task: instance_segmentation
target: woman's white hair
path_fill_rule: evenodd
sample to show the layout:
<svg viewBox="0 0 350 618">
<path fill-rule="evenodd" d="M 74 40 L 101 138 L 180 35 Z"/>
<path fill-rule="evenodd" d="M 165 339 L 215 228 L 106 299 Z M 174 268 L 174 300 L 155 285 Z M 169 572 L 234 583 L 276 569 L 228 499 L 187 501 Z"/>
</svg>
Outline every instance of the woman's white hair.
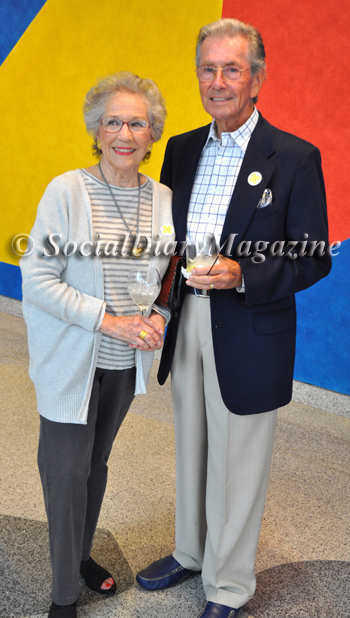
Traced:
<svg viewBox="0 0 350 618">
<path fill-rule="evenodd" d="M 85 123 L 88 133 L 94 137 L 93 149 L 93 154 L 99 158 L 103 154 L 97 143 L 97 133 L 100 126 L 100 121 L 104 115 L 106 105 L 110 98 L 119 92 L 131 93 L 142 96 L 145 100 L 148 112 L 148 120 L 151 126 L 151 134 L 155 142 L 161 138 L 167 113 L 166 112 L 165 102 L 159 89 L 151 79 L 143 79 L 136 75 L 128 71 L 121 71 L 99 80 L 88 92 L 84 101 L 83 110 Z M 150 158 L 151 153 L 147 152 L 143 160 L 144 163 Z"/>
</svg>

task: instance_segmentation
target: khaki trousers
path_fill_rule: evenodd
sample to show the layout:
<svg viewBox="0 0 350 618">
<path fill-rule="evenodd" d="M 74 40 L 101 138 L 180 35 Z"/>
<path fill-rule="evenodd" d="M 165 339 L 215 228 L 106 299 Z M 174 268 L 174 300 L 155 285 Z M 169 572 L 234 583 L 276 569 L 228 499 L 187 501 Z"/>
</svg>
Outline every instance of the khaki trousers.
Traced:
<svg viewBox="0 0 350 618">
<path fill-rule="evenodd" d="M 172 386 L 175 426 L 176 448 L 176 548 L 173 555 L 183 567 L 202 571 L 203 585 L 207 600 L 236 608 L 243 606 L 255 593 L 254 565 L 264 508 L 277 414 L 277 410 L 255 415 L 239 416 L 229 411 L 222 401 L 216 373 L 211 332 L 210 301 L 188 294 L 184 302 L 172 370 Z M 232 388 L 238 388 L 232 375 Z"/>
</svg>

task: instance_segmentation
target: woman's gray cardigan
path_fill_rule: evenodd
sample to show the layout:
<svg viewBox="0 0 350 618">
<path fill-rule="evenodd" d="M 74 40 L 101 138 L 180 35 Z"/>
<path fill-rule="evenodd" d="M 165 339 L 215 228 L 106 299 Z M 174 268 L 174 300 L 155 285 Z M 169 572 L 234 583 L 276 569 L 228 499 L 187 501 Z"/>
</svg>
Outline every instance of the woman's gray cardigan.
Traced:
<svg viewBox="0 0 350 618">
<path fill-rule="evenodd" d="M 83 257 L 78 250 L 68 258 L 61 252 L 67 241 L 76 241 L 78 249 L 85 242 L 83 253 L 93 252 L 87 241 L 96 242 L 93 229 L 90 199 L 80 169 L 66 173 L 56 178 L 49 184 L 39 205 L 36 219 L 30 235 L 34 244 L 33 252 L 20 260 L 23 282 L 23 312 L 27 326 L 30 358 L 29 374 L 35 384 L 38 412 L 51 421 L 86 424 L 88 408 L 101 334 L 99 330 L 105 310 L 102 260 L 97 256 Z M 153 188 L 152 239 L 164 243 L 175 239 L 172 221 L 170 189 L 149 178 Z M 136 383 L 135 394 L 145 393 L 154 353 L 136 350 Z M 153 250 L 150 265 L 155 266 L 163 277 L 170 258 L 163 255 L 155 256 Z M 60 248 L 57 255 L 46 256 L 55 250 L 46 241 L 50 234 L 54 234 L 53 240 Z M 130 257 L 130 265 L 135 266 L 137 262 Z M 74 248 L 72 243 L 68 249 L 68 253 Z"/>
</svg>

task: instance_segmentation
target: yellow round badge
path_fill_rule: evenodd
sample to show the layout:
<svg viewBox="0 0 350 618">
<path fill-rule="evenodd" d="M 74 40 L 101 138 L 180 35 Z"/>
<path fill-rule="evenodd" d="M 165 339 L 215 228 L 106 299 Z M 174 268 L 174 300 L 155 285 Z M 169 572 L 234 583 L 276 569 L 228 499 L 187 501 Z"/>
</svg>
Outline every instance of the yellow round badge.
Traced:
<svg viewBox="0 0 350 618">
<path fill-rule="evenodd" d="M 260 172 L 255 171 L 248 176 L 248 182 L 251 186 L 255 186 L 259 184 L 261 182 L 262 178 L 262 176 Z"/>
<path fill-rule="evenodd" d="M 165 225 L 164 224 L 161 228 L 161 232 L 165 235 L 171 235 L 174 233 L 174 229 L 173 225 L 169 224 Z"/>
</svg>

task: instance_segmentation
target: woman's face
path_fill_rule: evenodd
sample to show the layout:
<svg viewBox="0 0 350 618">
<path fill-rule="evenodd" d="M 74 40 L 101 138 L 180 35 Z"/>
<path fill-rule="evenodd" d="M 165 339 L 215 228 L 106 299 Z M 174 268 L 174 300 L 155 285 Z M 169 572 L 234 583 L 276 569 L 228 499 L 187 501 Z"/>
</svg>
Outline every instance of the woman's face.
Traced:
<svg viewBox="0 0 350 618">
<path fill-rule="evenodd" d="M 154 141 L 151 135 L 151 128 L 144 134 L 132 134 L 125 123 L 119 133 L 109 133 L 100 125 L 97 135 L 101 143 L 102 157 L 101 161 L 112 171 L 116 171 L 132 175 L 138 170 L 139 166 L 147 151 L 148 145 Z M 144 120 L 149 121 L 146 101 L 141 95 L 123 92 L 120 92 L 110 98 L 106 105 L 105 109 L 104 118 L 111 117 L 117 118 L 123 121 L 140 120 Z"/>
</svg>

